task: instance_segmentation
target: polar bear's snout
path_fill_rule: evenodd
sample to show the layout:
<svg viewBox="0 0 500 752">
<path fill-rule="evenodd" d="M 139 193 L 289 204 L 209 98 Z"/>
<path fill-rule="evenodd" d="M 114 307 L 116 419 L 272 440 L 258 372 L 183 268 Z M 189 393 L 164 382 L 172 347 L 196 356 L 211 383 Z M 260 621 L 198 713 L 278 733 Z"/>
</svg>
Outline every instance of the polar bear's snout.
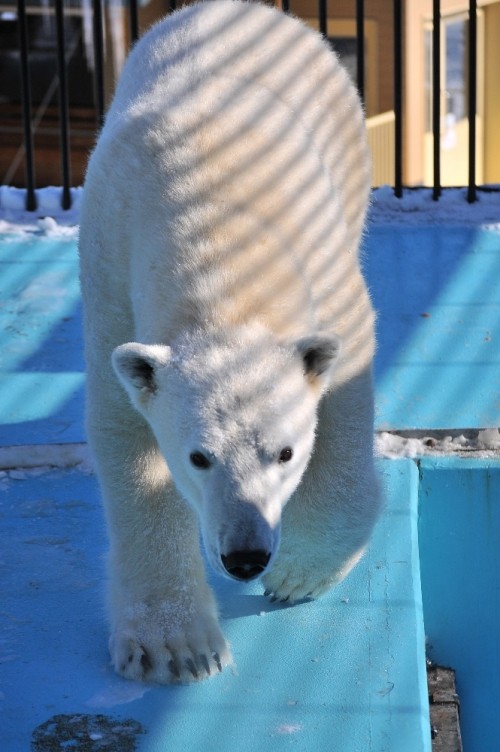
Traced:
<svg viewBox="0 0 500 752">
<path fill-rule="evenodd" d="M 231 577 L 238 580 L 247 581 L 254 579 L 262 574 L 265 570 L 271 558 L 271 553 L 264 550 L 248 550 L 234 551 L 226 555 L 221 554 L 221 560 L 225 570 Z"/>
<path fill-rule="evenodd" d="M 266 571 L 274 559 L 279 547 L 281 526 L 279 521 L 272 514 L 272 519 L 266 519 L 266 515 L 253 504 L 240 502 L 239 516 L 233 511 L 233 524 L 228 524 L 227 520 L 229 516 L 228 512 L 220 512 L 216 515 L 226 519 L 226 523 L 217 530 L 206 526 L 203 531 L 206 545 L 206 550 L 210 551 L 209 559 L 214 569 L 224 576 L 241 581 L 249 581 L 257 578 Z"/>
</svg>

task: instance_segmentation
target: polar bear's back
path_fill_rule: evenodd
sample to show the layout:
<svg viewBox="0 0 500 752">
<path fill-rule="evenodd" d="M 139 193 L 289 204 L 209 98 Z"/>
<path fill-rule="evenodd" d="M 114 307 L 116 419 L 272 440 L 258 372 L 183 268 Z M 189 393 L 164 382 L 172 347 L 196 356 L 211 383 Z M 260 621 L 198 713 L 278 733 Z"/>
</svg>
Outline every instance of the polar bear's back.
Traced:
<svg viewBox="0 0 500 752">
<path fill-rule="evenodd" d="M 361 106 L 346 73 L 320 36 L 289 16 L 263 5 L 232 0 L 216 0 L 186 7 L 158 24 L 135 46 L 125 66 L 105 126 L 89 167 L 81 237 L 83 264 L 102 270 L 89 293 L 102 309 L 105 299 L 120 300 L 121 321 L 130 307 L 128 338 L 146 342 L 168 341 L 187 326 L 235 326 L 257 317 L 281 337 L 294 337 L 321 330 L 338 332 L 344 343 L 345 362 L 355 371 L 369 360 L 373 351 L 372 310 L 359 269 L 357 253 L 369 192 L 369 162 Z M 106 269 L 119 268 L 129 275 L 107 275 Z M 126 341 L 125 327 L 112 339 Z M 94 250 L 88 248 L 90 227 Z"/>
<path fill-rule="evenodd" d="M 356 251 L 364 218 L 370 181 L 370 167 L 362 111 L 355 89 L 329 46 L 320 36 L 292 17 L 262 4 L 237 0 L 216 0 L 188 6 L 161 21 L 138 43 L 127 61 L 108 120 L 127 114 L 135 119 L 142 113 L 158 110 L 178 119 L 177 128 L 189 129 L 197 115 L 213 114 L 213 104 L 210 93 L 211 86 L 218 103 L 233 96 L 235 88 L 251 98 L 256 86 L 273 93 L 275 99 L 283 102 L 308 131 L 312 142 L 330 173 L 331 180 L 339 191 L 346 223 L 352 232 L 351 249 Z M 276 142 L 287 134 L 276 132 Z M 259 115 L 266 115 L 265 103 Z"/>
</svg>

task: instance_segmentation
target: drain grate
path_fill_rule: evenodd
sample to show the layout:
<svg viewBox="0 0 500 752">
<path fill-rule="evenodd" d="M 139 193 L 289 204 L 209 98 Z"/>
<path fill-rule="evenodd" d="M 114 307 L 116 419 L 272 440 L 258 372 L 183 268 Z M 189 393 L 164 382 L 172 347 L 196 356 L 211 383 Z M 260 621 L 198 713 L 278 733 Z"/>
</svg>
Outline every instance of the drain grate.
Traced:
<svg viewBox="0 0 500 752">
<path fill-rule="evenodd" d="M 96 715 L 78 714 L 61 714 L 54 716 L 34 729 L 32 736 L 31 752 L 59 752 L 70 749 L 74 752 L 135 752 L 136 748 L 137 735 L 145 733 L 144 727 L 134 719 L 119 719 L 100 714 Z"/>
</svg>

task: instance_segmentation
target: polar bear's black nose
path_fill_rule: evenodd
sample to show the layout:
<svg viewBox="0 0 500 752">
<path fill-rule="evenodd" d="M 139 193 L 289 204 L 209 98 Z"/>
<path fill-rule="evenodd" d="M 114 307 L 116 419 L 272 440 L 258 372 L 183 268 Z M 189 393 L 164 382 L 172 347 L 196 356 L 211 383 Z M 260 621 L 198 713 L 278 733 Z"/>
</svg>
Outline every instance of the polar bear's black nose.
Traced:
<svg viewBox="0 0 500 752">
<path fill-rule="evenodd" d="M 241 551 L 235 551 L 225 555 L 221 554 L 221 560 L 226 571 L 235 579 L 246 581 L 253 579 L 261 574 L 268 565 L 271 555 L 267 552 L 263 550 L 245 550 Z"/>
</svg>

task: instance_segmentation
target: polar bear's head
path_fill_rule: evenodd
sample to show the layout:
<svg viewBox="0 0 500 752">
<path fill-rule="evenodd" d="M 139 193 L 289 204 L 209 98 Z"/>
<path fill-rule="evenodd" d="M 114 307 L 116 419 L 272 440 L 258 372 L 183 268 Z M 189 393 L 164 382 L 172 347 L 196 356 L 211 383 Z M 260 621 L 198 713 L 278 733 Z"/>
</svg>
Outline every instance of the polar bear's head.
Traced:
<svg viewBox="0 0 500 752">
<path fill-rule="evenodd" d="M 113 365 L 133 404 L 149 423 L 179 491 L 197 512 L 209 561 L 216 570 L 240 579 L 251 579 L 262 572 L 275 554 L 279 544 L 281 512 L 300 482 L 313 450 L 317 408 L 322 393 L 327 386 L 339 351 L 339 343 L 335 337 L 314 335 L 290 344 L 279 342 L 266 330 L 258 326 L 234 329 L 225 334 L 201 332 L 187 334 L 169 346 L 131 343 L 120 346 L 113 352 Z"/>
</svg>

